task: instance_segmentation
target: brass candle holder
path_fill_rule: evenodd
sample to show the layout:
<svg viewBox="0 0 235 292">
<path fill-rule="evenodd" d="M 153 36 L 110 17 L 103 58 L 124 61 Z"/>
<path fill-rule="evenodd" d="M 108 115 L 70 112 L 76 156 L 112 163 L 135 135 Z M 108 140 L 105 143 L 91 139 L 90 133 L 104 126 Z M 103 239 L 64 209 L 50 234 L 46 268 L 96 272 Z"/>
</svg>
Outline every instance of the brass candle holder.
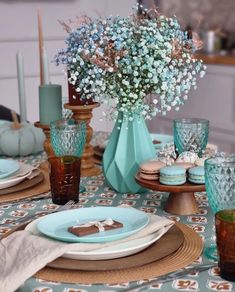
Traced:
<svg viewBox="0 0 235 292">
<path fill-rule="evenodd" d="M 100 174 L 102 170 L 94 164 L 94 158 L 93 160 L 94 152 L 93 147 L 90 143 L 92 138 L 93 130 L 91 126 L 90 127 L 90 122 L 93 115 L 92 112 L 93 110 L 101 105 L 97 102 L 95 102 L 90 104 L 84 105 L 71 105 L 68 103 L 66 103 L 63 108 L 71 110 L 73 114 L 72 118 L 78 121 L 85 121 L 86 123 L 86 141 L 83 153 L 81 159 L 81 176 L 93 176 L 98 175 Z"/>
</svg>

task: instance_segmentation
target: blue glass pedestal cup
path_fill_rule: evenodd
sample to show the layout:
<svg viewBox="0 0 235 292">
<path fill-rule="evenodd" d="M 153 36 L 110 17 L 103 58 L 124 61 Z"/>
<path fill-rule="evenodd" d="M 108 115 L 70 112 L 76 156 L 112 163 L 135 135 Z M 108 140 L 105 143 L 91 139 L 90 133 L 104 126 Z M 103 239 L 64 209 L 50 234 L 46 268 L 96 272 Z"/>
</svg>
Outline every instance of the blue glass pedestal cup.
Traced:
<svg viewBox="0 0 235 292">
<path fill-rule="evenodd" d="M 234 154 L 230 155 L 222 155 L 210 158 L 205 161 L 205 180 L 206 190 L 210 207 L 211 207 L 213 214 L 216 214 L 218 211 L 228 209 L 235 209 L 235 155 Z M 209 259 L 217 260 L 217 250 L 215 244 L 211 244 L 205 248 L 205 254 Z"/>
<path fill-rule="evenodd" d="M 177 153 L 179 154 L 185 151 L 191 151 L 197 153 L 200 158 L 206 148 L 206 146 L 208 141 L 209 131 L 209 121 L 205 119 L 193 118 L 183 118 L 181 119 L 175 119 L 174 122 L 174 129 L 173 127 L 174 135 L 174 142 L 176 149 Z"/>
<path fill-rule="evenodd" d="M 84 147 L 86 139 L 86 121 L 77 121 L 73 119 L 68 119 L 66 120 L 61 120 L 55 121 L 50 124 L 50 134 L 51 144 L 53 148 L 54 152 L 56 156 L 72 156 L 81 157 Z M 84 186 L 80 185 L 79 192 L 85 191 Z"/>
</svg>

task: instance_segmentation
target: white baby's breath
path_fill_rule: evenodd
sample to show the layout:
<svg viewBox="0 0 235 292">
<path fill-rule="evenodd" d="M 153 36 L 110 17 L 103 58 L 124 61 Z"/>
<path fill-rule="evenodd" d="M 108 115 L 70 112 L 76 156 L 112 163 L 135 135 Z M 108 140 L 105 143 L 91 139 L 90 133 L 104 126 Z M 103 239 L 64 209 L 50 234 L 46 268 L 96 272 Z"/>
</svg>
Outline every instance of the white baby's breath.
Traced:
<svg viewBox="0 0 235 292">
<path fill-rule="evenodd" d="M 173 108 L 178 109 L 188 98 L 188 94 L 191 87 L 196 88 L 198 74 L 203 78 L 206 69 L 201 60 L 196 60 L 193 56 L 195 49 L 193 40 L 189 40 L 186 33 L 182 31 L 175 17 L 171 18 L 166 17 L 152 10 L 150 11 L 137 6 L 134 13 L 127 17 L 109 17 L 105 19 L 99 18 L 85 22 L 79 27 L 70 31 L 66 41 L 67 47 L 59 52 L 55 57 L 56 64 L 65 64 L 69 73 L 69 81 L 84 100 L 89 99 L 95 99 L 110 106 L 107 116 L 111 113 L 111 118 L 116 118 L 118 112 L 122 112 L 129 121 L 133 121 L 133 116 L 137 114 L 149 119 L 159 113 L 165 114 Z M 135 13 L 141 10 L 140 14 Z"/>
</svg>

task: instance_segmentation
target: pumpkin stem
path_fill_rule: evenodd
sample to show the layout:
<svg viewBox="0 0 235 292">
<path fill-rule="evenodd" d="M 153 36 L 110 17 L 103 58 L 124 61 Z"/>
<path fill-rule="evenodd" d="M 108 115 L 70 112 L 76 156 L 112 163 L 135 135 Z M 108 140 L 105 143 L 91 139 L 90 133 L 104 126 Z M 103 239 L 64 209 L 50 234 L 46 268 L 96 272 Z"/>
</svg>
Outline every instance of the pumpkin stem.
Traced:
<svg viewBox="0 0 235 292">
<path fill-rule="evenodd" d="M 11 127 L 13 128 L 11 129 L 17 130 L 21 128 L 21 125 L 18 119 L 16 112 L 12 110 L 11 112 L 12 120 L 13 118 L 13 123 Z"/>
</svg>

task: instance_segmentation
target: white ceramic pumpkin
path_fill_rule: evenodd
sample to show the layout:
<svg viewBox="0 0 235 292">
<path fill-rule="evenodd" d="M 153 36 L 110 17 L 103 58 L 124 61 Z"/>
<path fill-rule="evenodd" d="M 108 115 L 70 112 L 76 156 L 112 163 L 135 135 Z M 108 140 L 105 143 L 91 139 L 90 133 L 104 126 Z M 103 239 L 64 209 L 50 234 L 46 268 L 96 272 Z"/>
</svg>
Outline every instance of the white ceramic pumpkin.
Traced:
<svg viewBox="0 0 235 292">
<path fill-rule="evenodd" d="M 0 155 L 15 156 L 23 156 L 37 153 L 43 150 L 43 143 L 45 139 L 45 136 L 42 130 L 33 126 L 32 124 L 26 122 L 22 122 L 20 129 L 12 129 L 13 122 L 0 122 Z"/>
</svg>

